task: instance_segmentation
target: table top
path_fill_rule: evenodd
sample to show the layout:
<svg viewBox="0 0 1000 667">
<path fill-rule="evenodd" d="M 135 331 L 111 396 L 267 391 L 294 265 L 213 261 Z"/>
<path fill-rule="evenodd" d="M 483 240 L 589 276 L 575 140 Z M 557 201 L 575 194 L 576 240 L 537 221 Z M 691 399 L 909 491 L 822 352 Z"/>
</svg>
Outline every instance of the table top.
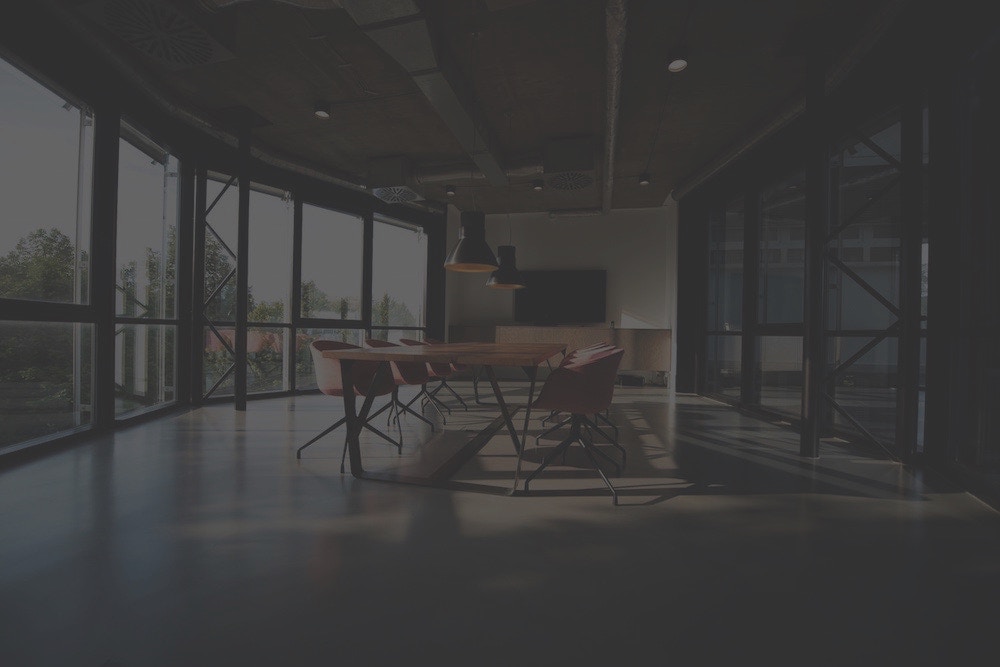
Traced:
<svg viewBox="0 0 1000 667">
<path fill-rule="evenodd" d="M 548 343 L 446 343 L 429 345 L 355 349 L 327 350 L 322 353 L 324 357 L 334 359 L 381 361 L 397 361 L 502 366 L 536 366 L 566 350 L 566 343 Z"/>
</svg>

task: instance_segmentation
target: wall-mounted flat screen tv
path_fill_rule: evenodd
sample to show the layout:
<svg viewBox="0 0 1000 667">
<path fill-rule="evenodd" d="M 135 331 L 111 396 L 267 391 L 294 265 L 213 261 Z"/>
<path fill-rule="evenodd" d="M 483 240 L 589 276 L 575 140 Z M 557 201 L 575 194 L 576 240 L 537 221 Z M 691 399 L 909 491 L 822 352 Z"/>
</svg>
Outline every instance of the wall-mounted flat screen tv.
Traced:
<svg viewBox="0 0 1000 667">
<path fill-rule="evenodd" d="M 517 323 L 538 325 L 605 323 L 606 295 L 606 269 L 589 270 L 535 270 L 521 271 L 526 287 L 514 292 L 514 318 Z"/>
</svg>

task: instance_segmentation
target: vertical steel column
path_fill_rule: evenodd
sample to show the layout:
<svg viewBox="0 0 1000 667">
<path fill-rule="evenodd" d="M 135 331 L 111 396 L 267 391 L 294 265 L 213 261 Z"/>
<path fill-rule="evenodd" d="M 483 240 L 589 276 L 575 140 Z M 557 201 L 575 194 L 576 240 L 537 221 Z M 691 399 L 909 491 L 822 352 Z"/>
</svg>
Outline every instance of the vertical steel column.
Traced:
<svg viewBox="0 0 1000 667">
<path fill-rule="evenodd" d="M 298 325 L 301 315 L 301 285 L 303 222 L 303 209 L 301 200 L 296 194 L 294 198 L 293 229 L 292 282 L 289 303 L 289 320 L 292 326 L 289 330 L 289 343 L 286 347 L 286 358 L 290 358 L 288 385 L 290 391 L 295 392 L 299 380 L 296 376 L 296 361 Z"/>
<path fill-rule="evenodd" d="M 195 235 L 195 170 L 189 160 L 181 160 L 179 174 L 180 191 L 179 196 L 179 213 L 176 232 L 177 272 L 177 282 L 175 312 L 178 322 L 175 337 L 176 344 L 175 379 L 175 395 L 178 403 L 187 404 L 192 403 L 192 365 L 189 360 L 193 358 L 193 338 L 191 334 L 193 323 L 197 315 L 193 290 L 194 241 Z"/>
<path fill-rule="evenodd" d="M 444 324 L 445 316 L 446 279 L 443 265 L 447 254 L 446 223 L 445 214 L 437 217 L 433 226 L 428 225 L 423 228 L 428 238 L 427 267 L 427 293 L 426 320 L 427 334 L 431 337 L 443 340 L 447 337 Z"/>
<path fill-rule="evenodd" d="M 676 337 L 677 343 L 676 392 L 700 392 L 703 384 L 703 365 L 707 311 L 708 227 L 705 208 L 699 203 L 692 204 L 690 198 L 686 198 L 679 203 L 678 246 L 678 284 L 688 286 L 678 292 Z"/>
<path fill-rule="evenodd" d="M 961 380 L 968 359 L 960 338 L 962 272 L 963 258 L 961 252 L 964 165 L 962 159 L 962 142 L 965 126 L 962 101 L 968 90 L 965 64 L 953 54 L 946 63 L 933 58 L 931 94 L 929 101 L 930 175 L 928 236 L 928 261 L 930 273 L 928 287 L 927 363 L 924 455 L 938 465 L 955 460 L 963 428 L 961 406 L 966 403 L 968 390 Z M 944 53 L 961 53 L 956 44 L 956 49 Z"/>
<path fill-rule="evenodd" d="M 100 430 L 112 428 L 115 417 L 114 391 L 115 351 L 115 307 L 118 167 L 119 163 L 119 132 L 120 110 L 109 105 L 96 109 L 95 120 L 91 242 L 91 269 L 90 296 L 95 315 L 93 396 L 93 428 Z"/>
<path fill-rule="evenodd" d="M 204 287 L 207 195 L 207 171 L 202 165 L 195 170 L 195 192 L 191 281 L 191 289 L 187 297 L 190 301 L 191 316 L 189 328 L 186 333 L 190 341 L 191 358 L 184 360 L 191 368 L 189 389 L 192 405 L 199 405 L 203 403 L 204 388 L 203 384 L 204 316 Z"/>
<path fill-rule="evenodd" d="M 251 142 L 249 129 L 240 133 L 239 146 L 238 187 L 238 212 L 237 257 L 235 320 L 235 342 L 234 404 L 237 411 L 246 411 L 248 378 L 247 367 L 247 323 L 249 304 L 248 260 L 249 242 L 250 146 Z"/>
<path fill-rule="evenodd" d="M 760 195 L 759 186 L 755 181 L 744 196 L 744 232 L 741 359 L 741 394 L 740 403 L 744 406 L 755 406 L 760 404 L 760 385 L 756 374 L 758 351 L 757 341 L 759 308 L 759 246 L 761 217 L 760 212 Z"/>
<path fill-rule="evenodd" d="M 373 244 L 374 222 L 373 214 L 369 211 L 364 216 L 363 257 L 363 275 L 361 311 L 361 318 L 366 328 L 366 336 L 370 336 L 372 323 L 373 277 Z"/>
<path fill-rule="evenodd" d="M 809 57 L 806 87 L 806 183 L 805 276 L 803 314 L 803 386 L 801 415 L 800 456 L 818 458 L 826 380 L 826 310 L 825 261 L 826 239 L 829 228 L 829 202 L 830 196 L 828 130 L 825 90 L 825 58 L 815 52 Z"/>
<path fill-rule="evenodd" d="M 895 455 L 905 461 L 916 452 L 919 393 L 921 256 L 923 212 L 923 110 L 920 89 L 911 81 L 906 91 L 901 113 L 901 152 L 902 172 L 901 176 L 900 275 L 901 310 L 897 374 L 897 418 Z"/>
</svg>

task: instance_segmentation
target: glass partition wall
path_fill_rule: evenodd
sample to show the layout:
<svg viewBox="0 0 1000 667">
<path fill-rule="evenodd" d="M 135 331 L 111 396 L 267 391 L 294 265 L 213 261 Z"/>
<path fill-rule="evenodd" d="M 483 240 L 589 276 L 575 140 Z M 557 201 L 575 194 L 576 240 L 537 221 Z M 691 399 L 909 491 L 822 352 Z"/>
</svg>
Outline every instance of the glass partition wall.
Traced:
<svg viewBox="0 0 1000 667">
<path fill-rule="evenodd" d="M 0 227 L 0 453 L 56 434 L 88 427 L 93 420 L 95 314 L 91 297 L 91 202 L 93 179 L 95 113 L 89 106 L 0 59 L 0 162 L 3 166 L 0 193 L 6 214 Z"/>
<path fill-rule="evenodd" d="M 741 191 L 723 185 L 724 195 L 704 200 L 701 214 L 707 229 L 706 321 L 699 391 L 795 424 L 801 420 L 807 354 L 805 312 L 821 319 L 826 363 L 817 369 L 823 379 L 823 409 L 819 417 L 821 436 L 837 436 L 868 445 L 878 455 L 899 458 L 919 452 L 923 446 L 922 433 L 928 278 L 926 187 L 928 165 L 926 107 L 913 102 L 905 114 L 897 107 L 866 116 L 863 122 L 843 123 L 831 137 L 828 158 L 829 197 L 816 259 L 822 266 L 822 302 L 806 309 L 808 197 L 806 170 L 789 170 L 783 175 L 746 180 Z M 903 188 L 909 178 L 911 191 L 924 193 L 904 206 Z M 902 368 L 911 373 L 904 383 Z"/>
<path fill-rule="evenodd" d="M 309 344 L 321 337 L 362 345 L 365 337 L 422 339 L 430 322 L 443 329 L 443 293 L 434 298 L 435 317 L 428 317 L 427 280 L 431 277 L 443 286 L 441 262 L 430 265 L 430 238 L 443 247 L 443 214 L 382 204 L 369 195 L 259 165 L 231 146 L 212 145 L 193 130 L 127 112 L 118 98 L 97 85 L 88 104 L 86 81 L 72 92 L 23 65 L 0 58 L 0 161 L 5 169 L 0 190 L 7 214 L 0 228 L 0 456 L 62 440 L 178 405 L 261 396 L 316 390 Z M 246 180 L 245 194 L 235 173 Z"/>
<path fill-rule="evenodd" d="M 115 415 L 125 416 L 176 400 L 177 278 L 179 195 L 179 165 L 177 159 L 130 124 L 122 121 L 119 145 L 119 171 L 117 207 L 118 226 L 116 244 Z"/>
<path fill-rule="evenodd" d="M 292 194 L 251 182 L 249 196 L 247 315 L 246 342 L 247 394 L 269 395 L 316 388 L 310 343 L 324 338 L 361 346 L 369 336 L 396 342 L 401 338 L 423 339 L 427 325 L 426 290 L 428 270 L 428 237 L 421 225 L 379 214 L 350 212 L 297 198 Z M 236 396 L 237 335 L 236 308 L 239 235 L 237 222 L 239 213 L 238 178 L 210 172 L 204 176 L 204 204 L 200 203 L 197 264 L 203 265 L 203 354 L 201 358 L 201 400 Z"/>
</svg>

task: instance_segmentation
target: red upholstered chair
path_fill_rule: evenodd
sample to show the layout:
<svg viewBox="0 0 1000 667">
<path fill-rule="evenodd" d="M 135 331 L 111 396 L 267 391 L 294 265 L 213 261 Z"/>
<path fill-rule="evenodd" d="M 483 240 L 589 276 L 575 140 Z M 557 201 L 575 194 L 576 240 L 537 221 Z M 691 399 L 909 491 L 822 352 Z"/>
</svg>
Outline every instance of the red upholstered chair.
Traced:
<svg viewBox="0 0 1000 667">
<path fill-rule="evenodd" d="M 610 420 L 607 409 L 604 413 L 596 413 L 593 420 L 586 420 L 585 426 L 594 429 L 619 450 L 622 456 L 622 464 L 624 467 L 626 455 L 624 448 L 618 444 L 618 427 Z M 588 346 L 574 350 L 566 354 L 561 362 L 560 367 L 573 363 L 610 349 L 614 346 L 606 342 L 599 342 Z M 541 438 L 555 431 L 571 422 L 572 417 L 568 417 L 536 436 L 536 442 Z M 613 430 L 614 436 L 609 435 L 597 424 L 597 420 L 601 421 Z M 550 419 L 555 418 L 560 411 L 554 409 L 548 416 L 541 420 L 542 425 Z"/>
<path fill-rule="evenodd" d="M 428 424 L 433 432 L 434 428 L 433 422 L 400 401 L 398 391 L 398 386 L 419 386 L 420 390 L 414 399 L 426 395 L 426 384 L 430 378 L 425 362 L 402 362 L 391 361 L 390 365 L 396 388 L 392 393 L 390 413 L 390 421 L 394 413 L 398 425 L 399 415 L 403 412 L 407 412 L 417 417 Z M 396 343 L 370 338 L 366 338 L 365 342 L 370 348 L 399 347 Z M 400 426 L 400 438 L 402 437 Z"/>
<path fill-rule="evenodd" d="M 468 408 L 464 401 L 447 383 L 447 379 L 460 370 L 457 366 L 466 367 L 463 365 L 448 363 L 428 363 L 427 366 L 430 379 L 439 382 L 437 386 L 427 392 L 426 400 L 431 401 L 437 409 L 443 408 L 451 413 L 450 407 L 443 403 L 436 395 L 441 389 L 447 389 L 463 406 L 467 410 Z M 414 346 L 433 345 L 433 343 L 407 338 L 403 338 L 399 341 L 405 345 Z"/>
<path fill-rule="evenodd" d="M 317 385 L 321 392 L 326 395 L 342 397 L 344 393 L 344 385 L 341 366 L 339 360 L 325 358 L 322 353 L 326 350 L 349 349 L 359 349 L 358 346 L 342 342 L 329 340 L 315 340 L 310 345 Z M 356 361 L 351 368 L 352 384 L 356 393 L 366 397 L 370 394 L 376 396 L 389 395 L 395 391 L 396 386 L 392 378 L 388 376 L 381 378 L 377 385 L 373 384 L 378 362 Z M 396 441 L 372 426 L 369 422 L 392 404 L 388 403 L 370 416 L 363 427 L 396 446 L 401 454 L 402 441 Z M 345 416 L 297 449 L 296 456 L 300 459 L 303 450 L 346 422 Z M 346 437 L 342 454 L 341 473 L 344 473 L 344 463 L 347 447 Z"/>
<path fill-rule="evenodd" d="M 625 350 L 615 346 L 589 355 L 582 355 L 562 364 L 549 375 L 532 407 L 570 413 L 570 434 L 546 455 L 539 467 L 525 479 L 525 491 L 528 491 L 531 480 L 572 444 L 579 443 L 597 472 L 611 491 L 614 504 L 618 504 L 617 492 L 595 458 L 595 452 L 619 468 L 618 464 L 605 453 L 593 445 L 589 431 L 584 428 L 590 416 L 605 411 L 611 404 L 618 368 Z"/>
<path fill-rule="evenodd" d="M 462 397 L 449 385 L 443 380 L 439 385 L 429 393 L 435 396 L 440 389 L 445 389 L 450 393 L 458 400 L 467 412 L 468 406 Z M 460 373 L 471 369 L 467 364 L 461 364 L 451 363 L 449 365 L 453 374 Z M 430 345 L 443 344 L 444 341 L 432 338 L 425 337 L 423 342 Z"/>
</svg>

